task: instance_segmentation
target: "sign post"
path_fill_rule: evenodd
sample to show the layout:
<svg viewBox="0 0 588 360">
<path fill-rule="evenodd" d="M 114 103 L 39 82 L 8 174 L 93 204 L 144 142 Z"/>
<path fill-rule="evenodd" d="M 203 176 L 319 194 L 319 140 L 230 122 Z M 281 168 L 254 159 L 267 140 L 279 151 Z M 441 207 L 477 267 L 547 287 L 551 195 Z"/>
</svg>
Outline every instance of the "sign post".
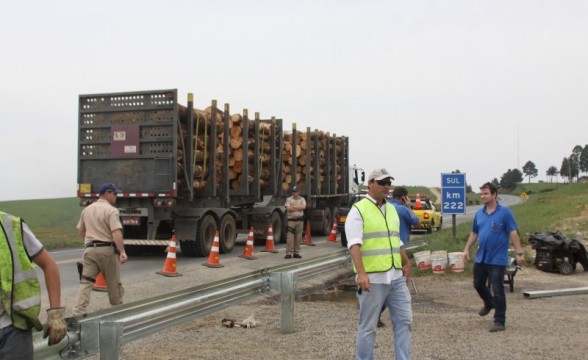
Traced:
<svg viewBox="0 0 588 360">
<path fill-rule="evenodd" d="M 466 182 L 465 173 L 442 173 L 441 176 L 442 207 L 441 205 L 442 214 L 452 214 L 452 229 L 453 238 L 456 238 L 456 214 L 465 214 L 466 206 Z"/>
</svg>

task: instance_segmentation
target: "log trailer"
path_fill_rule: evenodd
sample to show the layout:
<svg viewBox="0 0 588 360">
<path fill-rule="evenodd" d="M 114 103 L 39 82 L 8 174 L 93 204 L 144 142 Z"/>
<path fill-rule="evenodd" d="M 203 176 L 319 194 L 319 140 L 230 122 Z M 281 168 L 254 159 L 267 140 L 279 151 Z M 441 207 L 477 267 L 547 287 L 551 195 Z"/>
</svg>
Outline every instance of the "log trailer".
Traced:
<svg viewBox="0 0 588 360">
<path fill-rule="evenodd" d="M 194 109 L 192 94 L 188 94 L 187 106 L 178 105 L 177 89 L 79 95 L 77 195 L 83 207 L 97 200 L 99 184 L 111 182 L 121 189 L 116 205 L 120 212 L 125 247 L 130 255 L 150 250 L 160 251 L 168 245 L 172 234 L 176 235 L 182 254 L 189 256 L 208 256 L 217 230 L 221 253 L 232 252 L 238 233 L 246 233 L 253 227 L 256 242 L 265 241 L 268 227 L 271 223 L 275 243 L 285 242 L 286 230 L 284 201 L 293 186 L 298 186 L 308 205 L 307 215 L 313 233 L 327 235 L 334 221 L 334 214 L 349 192 L 348 138 L 308 128 L 303 133 L 293 124 L 291 132 L 283 130 L 282 120 L 274 118 L 262 120 L 257 112 L 251 120 L 246 109 L 240 114 L 229 114 L 229 104 L 225 104 L 224 111 L 218 109 L 216 100 L 205 110 Z"/>
</svg>

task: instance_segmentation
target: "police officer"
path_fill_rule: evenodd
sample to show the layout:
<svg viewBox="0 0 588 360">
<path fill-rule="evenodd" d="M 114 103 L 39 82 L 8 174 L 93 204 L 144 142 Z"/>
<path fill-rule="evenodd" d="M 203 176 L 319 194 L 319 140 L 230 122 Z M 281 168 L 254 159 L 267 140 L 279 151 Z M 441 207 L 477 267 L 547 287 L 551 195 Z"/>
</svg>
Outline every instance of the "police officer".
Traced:
<svg viewBox="0 0 588 360">
<path fill-rule="evenodd" d="M 127 258 L 122 237 L 122 226 L 120 222 L 118 209 L 114 207 L 119 191 L 113 183 L 106 183 L 99 186 L 99 199 L 84 209 L 81 214 L 77 227 L 81 236 L 84 240 L 86 250 L 83 256 L 83 268 L 77 296 L 77 303 L 73 310 L 73 316 L 84 315 L 89 304 L 93 284 L 100 272 L 105 276 L 110 305 L 117 305 L 122 304 L 124 291 L 120 278 L 120 265 L 126 262 Z"/>
<path fill-rule="evenodd" d="M 285 259 L 297 258 L 301 258 L 300 251 L 301 240 L 303 231 L 304 221 L 304 211 L 306 208 L 306 202 L 304 198 L 300 196 L 298 187 L 294 186 L 291 191 L 292 195 L 286 199 L 285 206 L 287 213 L 287 246 Z"/>
<path fill-rule="evenodd" d="M 42 245 L 22 219 L 6 213 L 0 212 L 0 314 L 0 359 L 33 359 L 32 327 L 38 330 L 44 329 L 38 318 L 41 305 L 40 286 L 33 266 L 33 262 L 41 268 L 44 274 L 50 307 L 47 311 L 48 318 L 44 333 L 44 338 L 49 337 L 48 344 L 53 345 L 59 343 L 67 333 L 67 327 L 64 320 L 65 308 L 61 306 L 60 274 L 57 265 Z"/>
</svg>

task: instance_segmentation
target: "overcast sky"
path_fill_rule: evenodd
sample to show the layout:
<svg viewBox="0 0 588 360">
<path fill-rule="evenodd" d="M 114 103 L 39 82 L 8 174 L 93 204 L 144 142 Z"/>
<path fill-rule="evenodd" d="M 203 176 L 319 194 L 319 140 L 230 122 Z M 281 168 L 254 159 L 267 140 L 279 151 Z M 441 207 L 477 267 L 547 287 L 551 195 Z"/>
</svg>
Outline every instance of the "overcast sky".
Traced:
<svg viewBox="0 0 588 360">
<path fill-rule="evenodd" d="M 558 168 L 575 146 L 588 144 L 588 0 L 393 1 L 248 0 L 182 1 L 55 1 L 12 1 L 4 5 L 0 14 L 0 119 L 2 126 L 0 135 L 3 169 L 0 179 L 0 200 L 75 197 L 77 186 L 77 110 L 79 94 L 177 88 L 182 105 L 189 91 L 195 94 L 196 107 L 205 108 L 212 99 L 231 104 L 232 112 L 260 112 L 263 118 L 274 116 L 284 119 L 286 129 L 295 121 L 299 128 L 319 129 L 350 137 L 350 162 L 369 172 L 376 167 L 387 167 L 396 179 L 395 184 L 440 186 L 441 173 L 461 170 L 475 190 L 484 182 L 500 177 L 509 169 L 520 168 L 531 159 L 540 173 L 534 181 L 546 179 L 545 172 L 551 164 Z"/>
</svg>

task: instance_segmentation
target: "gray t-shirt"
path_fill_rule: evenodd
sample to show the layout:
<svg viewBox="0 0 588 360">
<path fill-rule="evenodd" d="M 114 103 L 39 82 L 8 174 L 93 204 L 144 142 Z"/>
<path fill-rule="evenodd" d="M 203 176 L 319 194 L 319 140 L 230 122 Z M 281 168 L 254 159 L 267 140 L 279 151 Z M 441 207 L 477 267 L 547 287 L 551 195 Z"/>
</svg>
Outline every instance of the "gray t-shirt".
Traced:
<svg viewBox="0 0 588 360">
<path fill-rule="evenodd" d="M 23 221 L 23 241 L 25 248 L 30 256 L 32 258 L 39 254 L 43 250 L 43 246 L 26 224 Z M 5 312 L 3 306 L 0 306 L 0 329 L 12 324 L 12 322 L 8 316 Z M 2 291 L 0 287 L 0 296 Z"/>
</svg>

